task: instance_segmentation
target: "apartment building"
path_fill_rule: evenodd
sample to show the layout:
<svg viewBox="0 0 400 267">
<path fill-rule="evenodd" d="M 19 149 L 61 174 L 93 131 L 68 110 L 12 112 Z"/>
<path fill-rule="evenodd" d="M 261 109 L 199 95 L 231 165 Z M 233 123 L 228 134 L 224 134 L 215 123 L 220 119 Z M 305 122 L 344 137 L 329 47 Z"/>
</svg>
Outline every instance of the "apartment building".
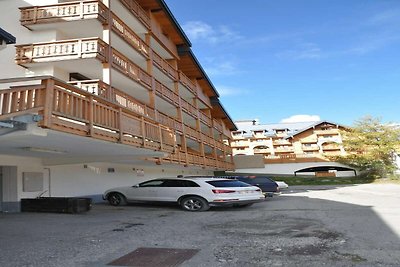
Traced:
<svg viewBox="0 0 400 267">
<path fill-rule="evenodd" d="M 190 42 L 163 0 L 86 0 L 82 1 L 52 0 L 5 0 L 0 2 L 2 13 L 0 20 L 2 27 L 16 37 L 16 46 L 10 45 L 0 51 L 0 187 L 0 206 L 3 211 L 18 211 L 20 199 L 39 196 L 91 196 L 96 202 L 104 190 L 110 187 L 133 184 L 151 178 L 181 175 L 200 174 L 209 175 L 218 170 L 233 170 L 232 150 L 230 146 L 230 131 L 238 129 L 220 102 L 218 93 L 192 51 Z"/>
<path fill-rule="evenodd" d="M 354 170 L 343 165 L 329 160 L 329 156 L 340 155 L 345 154 L 342 144 L 342 140 L 340 130 L 346 128 L 330 121 L 265 124 L 259 124 L 258 120 L 244 120 L 235 122 L 239 130 L 232 131 L 232 140 L 231 144 L 238 172 L 244 171 L 247 172 L 258 172 L 284 174 L 314 174 L 322 176 L 351 175 L 355 174 Z M 257 156 L 250 160 L 239 156 Z M 249 170 L 257 166 L 259 170 Z"/>
</svg>

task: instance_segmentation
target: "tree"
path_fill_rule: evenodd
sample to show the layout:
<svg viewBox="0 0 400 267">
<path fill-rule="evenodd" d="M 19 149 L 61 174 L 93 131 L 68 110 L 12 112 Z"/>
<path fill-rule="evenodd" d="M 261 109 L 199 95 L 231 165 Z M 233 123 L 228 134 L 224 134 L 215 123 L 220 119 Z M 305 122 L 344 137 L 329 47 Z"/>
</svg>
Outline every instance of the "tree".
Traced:
<svg viewBox="0 0 400 267">
<path fill-rule="evenodd" d="M 354 122 L 353 128 L 349 128 L 341 132 L 342 135 L 343 145 L 347 155 L 335 157 L 335 160 L 355 168 L 375 178 L 380 178 L 389 175 L 393 175 L 394 171 L 397 167 L 394 158 L 396 151 L 400 149 L 400 127 L 398 126 L 386 124 L 382 124 L 380 119 L 368 116 Z"/>
</svg>

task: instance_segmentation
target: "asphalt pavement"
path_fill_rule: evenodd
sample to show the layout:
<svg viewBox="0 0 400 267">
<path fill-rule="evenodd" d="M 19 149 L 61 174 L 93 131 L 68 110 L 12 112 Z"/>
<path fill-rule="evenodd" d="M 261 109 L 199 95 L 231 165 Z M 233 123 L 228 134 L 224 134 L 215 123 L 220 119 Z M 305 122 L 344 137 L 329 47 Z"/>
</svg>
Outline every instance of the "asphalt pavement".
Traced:
<svg viewBox="0 0 400 267">
<path fill-rule="evenodd" d="M 312 187 L 291 187 L 280 195 L 246 208 L 214 208 L 206 212 L 186 212 L 173 205 L 153 205 L 137 204 L 121 207 L 113 207 L 106 204 L 95 205 L 90 212 L 78 214 L 23 213 L 15 214 L 0 214 L 0 267 L 29 266 L 103 266 L 139 248 L 192 249 L 198 251 L 179 266 L 236 266 L 240 267 L 251 266 L 400 266 L 400 186 L 388 184 L 355 185 Z"/>
</svg>

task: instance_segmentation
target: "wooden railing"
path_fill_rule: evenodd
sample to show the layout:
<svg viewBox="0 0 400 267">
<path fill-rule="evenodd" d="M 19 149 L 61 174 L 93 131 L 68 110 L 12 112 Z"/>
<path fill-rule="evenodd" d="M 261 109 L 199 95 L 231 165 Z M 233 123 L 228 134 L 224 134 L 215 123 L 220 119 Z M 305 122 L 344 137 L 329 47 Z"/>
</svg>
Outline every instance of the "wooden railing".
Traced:
<svg viewBox="0 0 400 267">
<path fill-rule="evenodd" d="M 197 91 L 196 86 L 183 72 L 179 71 L 179 81 L 191 92 L 195 95 L 197 95 Z"/>
<path fill-rule="evenodd" d="M 151 25 L 151 22 L 150 18 L 146 12 L 135 0 L 121 0 L 122 3 L 142 22 L 147 29 L 150 29 Z"/>
<path fill-rule="evenodd" d="M 199 111 L 199 116 L 200 120 L 208 126 L 211 127 L 212 125 L 212 120 L 207 114 L 200 110 Z"/>
<path fill-rule="evenodd" d="M 153 64 L 157 67 L 168 76 L 174 80 L 178 80 L 179 76 L 178 75 L 178 71 L 169 63 L 165 60 L 153 50 L 152 51 L 152 58 Z"/>
<path fill-rule="evenodd" d="M 200 87 L 197 87 L 197 98 L 201 101 L 206 105 L 211 108 L 211 103 L 210 99 L 203 91 Z"/>
<path fill-rule="evenodd" d="M 314 130 L 314 134 L 321 135 L 338 135 L 339 133 L 339 129 L 328 129 L 326 130 Z"/>
<path fill-rule="evenodd" d="M 184 123 L 184 127 L 183 125 L 185 132 L 185 134 L 189 137 L 197 141 L 199 140 L 200 134 L 197 130 L 185 124 Z"/>
<path fill-rule="evenodd" d="M 10 89 L 0 90 L 0 120 L 6 118 L 10 116 L 15 116 L 19 114 L 23 114 L 30 111 L 38 111 L 43 109 L 44 93 L 45 86 L 42 84 L 37 85 L 13 87 Z"/>
<path fill-rule="evenodd" d="M 300 154 L 291 154 L 289 155 L 278 155 L 280 156 L 274 155 L 270 155 L 264 158 L 264 163 L 270 164 L 279 163 L 296 163 L 315 162 L 324 162 L 329 161 L 328 159 L 323 157 L 324 156 L 313 154 L 314 155 Z"/>
<path fill-rule="evenodd" d="M 133 80 L 140 83 L 149 89 L 151 89 L 152 78 L 148 73 L 143 70 L 122 54 L 119 52 L 113 49 L 112 52 L 112 65 L 119 71 Z"/>
<path fill-rule="evenodd" d="M 16 60 L 17 64 L 21 64 L 35 62 L 43 62 L 63 60 L 67 60 L 87 58 L 91 58 L 95 57 L 101 60 L 101 62 L 108 62 L 108 45 L 99 38 L 84 38 L 82 39 L 77 39 L 47 42 L 30 44 L 18 45 L 16 47 Z"/>
<path fill-rule="evenodd" d="M 115 104 L 117 104 L 134 112 L 142 116 L 145 116 L 154 120 L 155 120 L 155 111 L 150 107 L 142 103 L 131 96 L 127 94 L 122 91 L 109 86 L 109 85 L 99 80 L 87 80 L 83 81 L 77 81 L 67 82 L 90 93 L 95 94 Z"/>
<path fill-rule="evenodd" d="M 172 152 L 174 149 L 175 139 L 174 132 L 167 127 L 156 122 L 153 122 L 127 108 L 120 106 L 94 94 L 82 90 L 74 86 L 55 79 L 50 78 L 42 81 L 41 85 L 27 85 L 0 91 L 1 107 L 0 119 L 11 115 L 14 116 L 31 111 L 32 112 L 38 112 L 43 115 L 43 120 L 39 124 L 39 126 L 77 135 L 88 136 L 98 139 L 141 147 L 168 152 Z"/>
<path fill-rule="evenodd" d="M 150 54 L 151 49 L 150 48 L 135 32 L 113 13 L 112 14 L 112 29 L 123 39 L 131 46 L 146 57 L 148 58 Z"/>
<path fill-rule="evenodd" d="M 213 126 L 217 131 L 221 133 L 223 132 L 223 128 L 222 123 L 221 123 L 218 121 L 214 119 L 211 121 L 213 122 Z"/>
<path fill-rule="evenodd" d="M 305 151 L 318 150 L 321 148 L 317 145 L 313 145 L 309 146 L 302 145 L 302 150 Z"/>
<path fill-rule="evenodd" d="M 97 0 L 92 0 L 90 1 L 78 1 L 41 6 L 25 7 L 20 8 L 21 13 L 20 20 L 22 25 L 30 25 L 38 23 L 44 23 L 58 21 L 63 21 L 80 20 L 98 18 L 102 23 L 106 23 L 107 19 L 107 8 L 101 1 Z"/>
<path fill-rule="evenodd" d="M 211 147 L 215 147 L 216 142 L 217 144 L 216 140 L 207 135 L 203 133 L 201 133 L 202 141 L 204 143 L 210 146 Z"/>
<path fill-rule="evenodd" d="M 178 94 L 177 94 L 173 91 L 155 79 L 154 82 L 156 94 L 165 99 L 169 101 L 173 104 L 178 107 L 180 98 Z"/>
<path fill-rule="evenodd" d="M 181 106 L 183 110 L 184 111 L 195 118 L 198 118 L 198 109 L 188 102 L 182 98 L 181 99 Z"/>
</svg>

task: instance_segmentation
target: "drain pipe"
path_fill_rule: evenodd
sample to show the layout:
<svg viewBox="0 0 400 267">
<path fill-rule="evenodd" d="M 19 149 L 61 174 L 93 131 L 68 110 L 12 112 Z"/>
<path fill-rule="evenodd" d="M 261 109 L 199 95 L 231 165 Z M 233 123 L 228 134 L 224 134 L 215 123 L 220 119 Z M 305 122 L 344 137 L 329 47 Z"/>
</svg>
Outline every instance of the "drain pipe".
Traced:
<svg viewBox="0 0 400 267">
<path fill-rule="evenodd" d="M 48 189 L 49 197 L 51 197 L 51 169 L 49 168 L 43 168 L 48 171 Z"/>
</svg>

